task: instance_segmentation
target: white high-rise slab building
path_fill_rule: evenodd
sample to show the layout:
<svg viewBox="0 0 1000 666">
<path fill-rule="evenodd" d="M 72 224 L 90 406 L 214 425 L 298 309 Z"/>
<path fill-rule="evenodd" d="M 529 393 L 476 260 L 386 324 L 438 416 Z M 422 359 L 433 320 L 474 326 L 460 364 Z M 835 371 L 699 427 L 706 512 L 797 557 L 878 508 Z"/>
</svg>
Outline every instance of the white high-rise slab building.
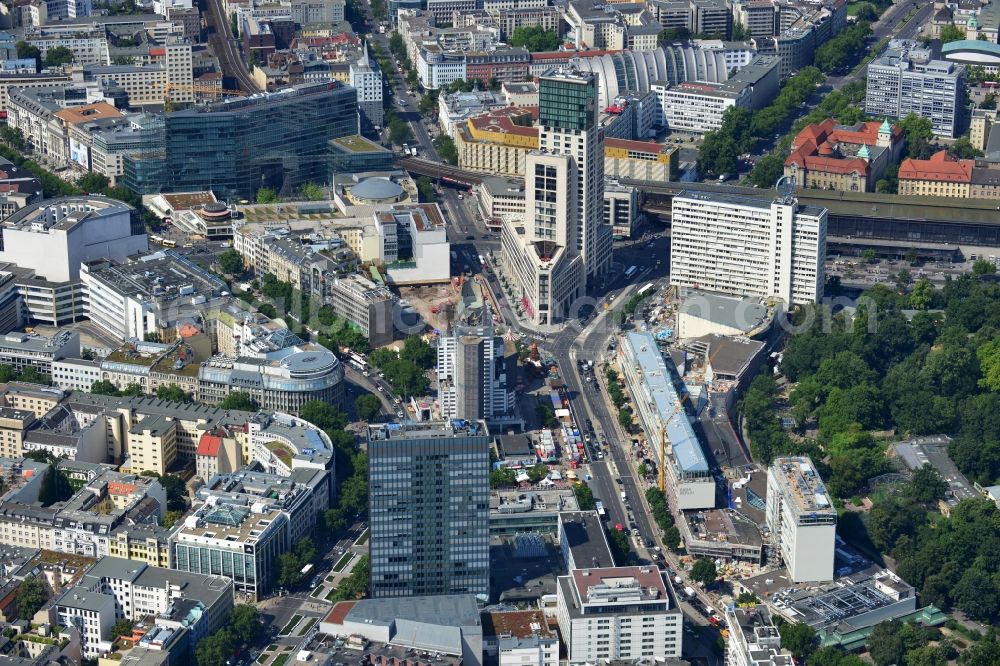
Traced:
<svg viewBox="0 0 1000 666">
<path fill-rule="evenodd" d="M 775 458 L 768 470 L 766 501 L 766 519 L 770 531 L 772 547 L 778 548 L 791 582 L 817 582 L 833 580 L 837 514 L 823 483 L 810 458 L 806 457 Z"/>
<path fill-rule="evenodd" d="M 742 296 L 775 297 L 791 305 L 815 302 L 822 298 L 825 280 L 824 262 L 826 253 L 827 209 L 800 204 L 789 194 L 770 200 L 715 193 L 684 191 L 674 197 L 672 207 L 670 274 L 671 285 Z"/>
</svg>

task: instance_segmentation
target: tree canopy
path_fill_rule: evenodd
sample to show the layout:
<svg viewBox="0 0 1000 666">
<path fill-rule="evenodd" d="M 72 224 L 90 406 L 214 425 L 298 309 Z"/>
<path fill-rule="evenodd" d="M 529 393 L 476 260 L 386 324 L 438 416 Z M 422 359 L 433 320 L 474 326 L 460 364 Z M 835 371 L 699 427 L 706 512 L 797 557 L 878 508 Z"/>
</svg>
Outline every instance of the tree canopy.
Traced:
<svg viewBox="0 0 1000 666">
<path fill-rule="evenodd" d="M 17 618 L 30 621 L 38 610 L 43 606 L 48 599 L 48 593 L 45 586 L 39 577 L 31 577 L 25 579 L 21 584 L 15 597 L 17 608 Z"/>
<path fill-rule="evenodd" d="M 553 31 L 544 29 L 540 26 L 523 26 L 515 28 L 510 40 L 510 44 L 514 46 L 526 48 L 530 52 L 538 52 L 553 51 L 559 48 L 560 40 L 557 34 Z"/>
<path fill-rule="evenodd" d="M 254 400 L 249 392 L 243 391 L 231 391 L 226 397 L 220 405 L 222 409 L 229 410 L 256 411 L 259 407 L 258 403 Z"/>
</svg>

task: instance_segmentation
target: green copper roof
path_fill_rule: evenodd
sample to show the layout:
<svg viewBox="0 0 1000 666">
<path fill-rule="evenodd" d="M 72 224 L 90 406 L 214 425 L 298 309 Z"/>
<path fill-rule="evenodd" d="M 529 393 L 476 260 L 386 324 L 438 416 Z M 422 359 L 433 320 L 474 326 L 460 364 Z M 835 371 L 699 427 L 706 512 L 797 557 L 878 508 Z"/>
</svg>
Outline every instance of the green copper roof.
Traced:
<svg viewBox="0 0 1000 666">
<path fill-rule="evenodd" d="M 868 149 L 866 144 L 863 144 L 861 148 L 858 152 L 857 155 L 859 158 L 868 159 L 870 158 L 870 153 Z"/>
</svg>

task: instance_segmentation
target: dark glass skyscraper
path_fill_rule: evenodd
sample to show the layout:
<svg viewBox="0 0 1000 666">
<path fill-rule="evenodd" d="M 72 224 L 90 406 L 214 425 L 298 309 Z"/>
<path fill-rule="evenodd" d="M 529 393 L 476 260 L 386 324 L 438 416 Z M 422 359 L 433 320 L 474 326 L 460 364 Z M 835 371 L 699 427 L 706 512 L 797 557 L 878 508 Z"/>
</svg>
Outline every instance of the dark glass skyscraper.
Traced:
<svg viewBox="0 0 1000 666">
<path fill-rule="evenodd" d="M 268 187 L 287 193 L 307 182 L 324 183 L 329 179 L 329 140 L 358 133 L 357 94 L 354 89 L 334 80 L 295 86 L 278 92 L 233 99 L 166 114 L 161 169 L 152 169 L 142 162 L 151 158 L 147 155 L 126 156 L 126 186 L 141 194 L 209 189 L 224 199 L 252 199 L 259 188 Z"/>
<path fill-rule="evenodd" d="M 368 459 L 369 463 L 371 597 L 395 597 L 465 593 L 489 595 L 489 499 L 488 494 L 489 436 L 484 422 L 453 420 L 444 422 L 374 425 L 369 427 Z"/>
</svg>

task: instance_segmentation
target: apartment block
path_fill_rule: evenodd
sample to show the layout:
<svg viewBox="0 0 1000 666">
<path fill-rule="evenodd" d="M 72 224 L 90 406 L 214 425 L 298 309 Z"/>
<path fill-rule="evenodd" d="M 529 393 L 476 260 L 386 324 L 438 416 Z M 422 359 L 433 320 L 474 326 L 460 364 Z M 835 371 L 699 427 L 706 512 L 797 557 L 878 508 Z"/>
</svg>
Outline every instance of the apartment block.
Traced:
<svg viewBox="0 0 1000 666">
<path fill-rule="evenodd" d="M 825 280 L 824 263 L 826 252 L 827 210 L 820 207 L 801 205 L 791 196 L 783 196 L 771 201 L 730 195 L 683 192 L 673 199 L 671 259 L 671 284 L 682 288 L 698 288 L 730 295 L 776 297 L 789 304 L 812 303 L 822 298 Z"/>
<path fill-rule="evenodd" d="M 766 517 L 771 536 L 772 547 L 778 550 L 792 582 L 819 582 L 833 580 L 837 515 L 821 478 L 809 457 L 775 458 L 768 470 L 766 508 Z"/>
<path fill-rule="evenodd" d="M 368 431 L 371 576 L 371 596 L 375 598 L 468 593 L 487 596 L 489 592 L 489 544 L 488 451 L 490 434 L 484 421 L 451 420 L 446 422 L 370 425 Z M 449 539 L 441 539 L 440 534 L 449 534 Z"/>
<path fill-rule="evenodd" d="M 678 608 L 672 604 L 660 570 L 654 567 L 580 568 L 557 578 L 557 615 L 561 636 L 567 647 L 568 664 L 588 664 L 606 660 L 627 660 L 681 657 L 683 616 Z"/>
</svg>

